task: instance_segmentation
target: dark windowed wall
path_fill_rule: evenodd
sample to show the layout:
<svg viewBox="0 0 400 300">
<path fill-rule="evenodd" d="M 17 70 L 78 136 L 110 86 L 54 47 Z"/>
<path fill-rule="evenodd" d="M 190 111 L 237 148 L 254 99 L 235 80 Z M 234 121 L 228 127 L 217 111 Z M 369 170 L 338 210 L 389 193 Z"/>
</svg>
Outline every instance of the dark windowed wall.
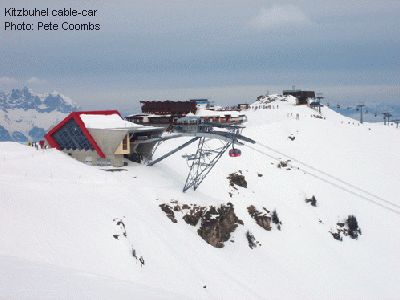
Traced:
<svg viewBox="0 0 400 300">
<path fill-rule="evenodd" d="M 61 150 L 94 150 L 94 149 L 83 133 L 79 126 L 77 124 L 74 119 L 71 119 L 60 129 L 52 135 L 52 136 L 59 146 L 60 146 Z"/>
</svg>

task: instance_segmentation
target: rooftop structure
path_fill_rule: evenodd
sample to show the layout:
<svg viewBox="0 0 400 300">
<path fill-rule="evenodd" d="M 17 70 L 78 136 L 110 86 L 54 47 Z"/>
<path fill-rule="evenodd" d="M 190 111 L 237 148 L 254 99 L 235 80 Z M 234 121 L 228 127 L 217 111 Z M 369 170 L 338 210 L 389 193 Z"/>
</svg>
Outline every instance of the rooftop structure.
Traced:
<svg viewBox="0 0 400 300">
<path fill-rule="evenodd" d="M 141 105 L 141 109 L 143 113 L 155 114 L 160 115 L 178 115 L 180 116 L 185 115 L 188 113 L 194 113 L 196 110 L 196 102 L 192 101 L 172 101 L 166 100 L 168 101 L 140 101 Z"/>
<path fill-rule="evenodd" d="M 297 98 L 297 104 L 300 105 L 306 105 L 308 104 L 308 100 L 309 98 L 314 99 L 315 97 L 315 92 L 313 91 L 304 91 L 296 89 L 291 89 L 293 90 L 283 90 L 283 94 L 284 96 L 291 95 Z"/>
<path fill-rule="evenodd" d="M 207 108 L 209 105 L 209 100 L 207 99 L 202 98 L 200 99 L 190 99 L 190 102 L 194 102 L 195 103 L 197 108 Z"/>
</svg>

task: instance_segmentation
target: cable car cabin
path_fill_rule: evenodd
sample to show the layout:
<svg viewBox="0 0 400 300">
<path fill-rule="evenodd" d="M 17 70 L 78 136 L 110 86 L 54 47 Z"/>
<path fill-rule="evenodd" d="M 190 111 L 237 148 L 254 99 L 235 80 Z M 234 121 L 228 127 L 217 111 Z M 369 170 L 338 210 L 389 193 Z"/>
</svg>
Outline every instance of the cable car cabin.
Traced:
<svg viewBox="0 0 400 300">
<path fill-rule="evenodd" d="M 237 157 L 241 156 L 241 150 L 239 149 L 231 149 L 229 152 L 229 156 L 232 157 Z"/>
</svg>

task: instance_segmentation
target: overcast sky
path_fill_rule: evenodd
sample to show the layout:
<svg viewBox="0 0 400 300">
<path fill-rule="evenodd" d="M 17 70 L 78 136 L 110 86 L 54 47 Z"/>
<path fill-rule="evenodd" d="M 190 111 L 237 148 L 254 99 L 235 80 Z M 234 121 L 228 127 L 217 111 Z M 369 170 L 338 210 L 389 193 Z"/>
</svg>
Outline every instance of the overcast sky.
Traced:
<svg viewBox="0 0 400 300">
<path fill-rule="evenodd" d="M 330 102 L 344 103 L 388 101 L 393 103 L 400 100 L 400 1 L 339 0 L 333 1 L 234 1 L 164 1 L 55 1 L 1 0 L 0 61 L 0 89 L 7 90 L 13 87 L 26 85 L 39 92 L 56 90 L 72 98 L 84 108 L 116 108 L 130 110 L 137 108 L 139 100 L 148 99 L 173 100 L 206 97 L 223 104 L 253 101 L 259 94 L 278 92 L 293 85 L 301 89 L 311 89 L 324 94 Z M 5 7 L 28 8 L 60 8 L 64 7 L 98 9 L 98 16 L 93 18 L 35 18 L 31 19 L 7 18 L 8 21 L 23 22 L 49 21 L 79 23 L 91 22 L 101 24 L 101 31 L 71 32 L 4 32 L 4 11 Z"/>
</svg>

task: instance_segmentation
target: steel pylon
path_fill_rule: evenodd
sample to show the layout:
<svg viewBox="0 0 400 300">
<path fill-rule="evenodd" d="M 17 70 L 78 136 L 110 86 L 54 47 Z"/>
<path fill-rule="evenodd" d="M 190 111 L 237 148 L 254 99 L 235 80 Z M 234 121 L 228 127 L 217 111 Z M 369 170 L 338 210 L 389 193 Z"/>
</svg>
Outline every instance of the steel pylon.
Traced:
<svg viewBox="0 0 400 300">
<path fill-rule="evenodd" d="M 221 157 L 226 151 L 232 143 L 220 140 L 218 146 L 214 146 L 211 144 L 217 140 L 203 137 L 199 139 L 198 146 L 197 150 L 195 154 L 185 156 L 189 165 L 189 172 L 185 184 L 183 188 L 183 192 L 185 192 L 189 189 L 193 187 L 194 190 L 196 190 Z"/>
</svg>

